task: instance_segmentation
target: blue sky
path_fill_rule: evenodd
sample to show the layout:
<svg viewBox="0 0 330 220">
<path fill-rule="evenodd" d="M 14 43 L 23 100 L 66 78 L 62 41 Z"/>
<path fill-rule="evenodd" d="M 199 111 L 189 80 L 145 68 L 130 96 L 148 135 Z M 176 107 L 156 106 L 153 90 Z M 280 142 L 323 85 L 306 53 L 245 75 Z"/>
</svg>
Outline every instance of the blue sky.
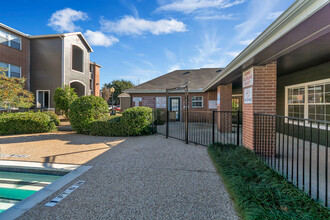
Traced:
<svg viewBox="0 0 330 220">
<path fill-rule="evenodd" d="M 292 4 L 295 0 L 95 0 L 91 1 L 75 0 L 16 0 L 14 5 L 12 1 L 5 1 L 1 3 L 0 22 L 30 35 L 50 34 L 64 32 L 79 31 L 83 33 L 91 45 L 94 51 L 91 55 L 91 60 L 97 62 L 102 66 L 101 73 L 101 84 L 117 79 L 125 79 L 130 80 L 134 83 L 141 83 L 176 69 L 188 69 L 212 67 L 224 67 L 264 30 L 285 10 Z"/>
</svg>

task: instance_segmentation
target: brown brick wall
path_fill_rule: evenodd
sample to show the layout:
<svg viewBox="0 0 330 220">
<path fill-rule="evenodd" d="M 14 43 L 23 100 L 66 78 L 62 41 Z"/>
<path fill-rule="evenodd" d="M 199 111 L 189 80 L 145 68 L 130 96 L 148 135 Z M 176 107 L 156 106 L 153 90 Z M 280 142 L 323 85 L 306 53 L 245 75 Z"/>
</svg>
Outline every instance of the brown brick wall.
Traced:
<svg viewBox="0 0 330 220">
<path fill-rule="evenodd" d="M 252 149 L 255 147 L 254 138 L 254 113 L 276 114 L 276 104 L 277 70 L 277 66 L 276 61 L 263 66 L 257 66 L 253 67 L 254 73 L 253 75 L 254 79 L 253 85 L 252 104 L 243 104 L 243 145 L 248 148 Z M 244 87 L 243 89 L 243 95 L 244 93 Z"/>
<path fill-rule="evenodd" d="M 29 38 L 21 37 L 21 44 L 22 42 L 21 48 L 23 49 L 19 50 L 2 44 L 0 44 L 0 62 L 2 62 L 19 66 L 21 66 L 21 76 L 27 79 L 26 82 L 26 86 L 25 84 L 26 89 L 30 89 L 30 42 Z M 5 30 L 9 32 L 11 31 Z"/>
<path fill-rule="evenodd" d="M 217 87 L 217 91 L 220 96 L 220 105 L 216 106 L 218 107 L 218 111 L 232 111 L 232 84 L 227 84 L 229 85 L 220 85 Z M 232 130 L 232 120 L 231 113 L 221 113 L 221 112 L 216 114 L 216 116 L 218 124 L 218 130 L 221 132 L 231 132 Z"/>
<path fill-rule="evenodd" d="M 93 84 L 94 82 L 93 89 L 93 94 L 96 96 L 100 96 L 100 67 L 95 65 L 93 65 L 94 71 L 94 75 Z"/>
<path fill-rule="evenodd" d="M 212 111 L 212 109 L 209 109 L 209 100 L 216 100 L 216 91 L 210 91 L 212 92 L 200 93 L 189 93 L 189 109 L 192 111 Z M 203 96 L 203 107 L 201 108 L 195 108 L 197 107 L 192 108 L 191 104 L 192 96 Z M 132 101 L 134 97 L 143 97 L 147 96 L 160 97 L 164 97 L 167 95 L 164 93 L 141 93 L 137 94 L 130 94 L 131 96 Z M 181 99 L 181 110 L 184 110 L 183 106 L 185 105 L 185 97 L 184 93 L 170 93 L 169 97 L 180 97 Z M 132 107 L 134 107 L 135 102 L 132 102 Z M 140 101 L 139 106 L 142 106 L 142 102 L 141 103 Z"/>
</svg>

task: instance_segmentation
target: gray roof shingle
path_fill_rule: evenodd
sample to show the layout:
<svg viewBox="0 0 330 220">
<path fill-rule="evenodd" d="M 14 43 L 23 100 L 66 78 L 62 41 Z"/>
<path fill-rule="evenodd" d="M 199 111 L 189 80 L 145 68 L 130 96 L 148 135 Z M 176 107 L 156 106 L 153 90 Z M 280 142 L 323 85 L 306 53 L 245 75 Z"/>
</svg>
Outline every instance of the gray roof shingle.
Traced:
<svg viewBox="0 0 330 220">
<path fill-rule="evenodd" d="M 204 68 L 200 69 L 182 70 L 177 70 L 166 74 L 146 82 L 125 91 L 127 93 L 153 93 L 151 92 L 158 93 L 165 92 L 166 88 L 173 88 L 178 87 L 183 85 L 187 82 L 189 82 L 188 89 L 189 87 L 189 91 L 200 91 L 214 78 L 224 69 L 222 68 Z"/>
</svg>

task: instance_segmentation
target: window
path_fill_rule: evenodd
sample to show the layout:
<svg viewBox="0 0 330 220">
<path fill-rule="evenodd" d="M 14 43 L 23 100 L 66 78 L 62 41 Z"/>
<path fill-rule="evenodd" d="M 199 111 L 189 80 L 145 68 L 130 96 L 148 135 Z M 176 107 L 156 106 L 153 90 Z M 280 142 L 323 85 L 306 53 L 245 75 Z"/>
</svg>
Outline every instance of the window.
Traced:
<svg viewBox="0 0 330 220">
<path fill-rule="evenodd" d="M 14 65 L 5 63 L 1 63 L 0 61 L 0 67 L 2 67 L 6 69 L 8 71 L 5 71 L 5 75 L 9 77 L 21 78 L 21 67 L 19 66 Z"/>
<path fill-rule="evenodd" d="M 192 107 L 199 108 L 203 107 L 203 97 L 201 96 L 193 96 L 192 99 Z"/>
<path fill-rule="evenodd" d="M 80 47 L 73 45 L 72 48 L 72 69 L 80 72 L 83 72 L 83 51 Z"/>
<path fill-rule="evenodd" d="M 93 90 L 93 81 L 94 80 L 90 79 L 90 90 Z"/>
<path fill-rule="evenodd" d="M 50 103 L 49 92 L 51 91 L 45 90 L 47 91 L 41 90 L 37 90 L 37 108 L 48 108 L 50 107 Z"/>
<path fill-rule="evenodd" d="M 0 30 L 0 43 L 14 48 L 20 50 L 21 48 L 21 38 L 18 36 L 10 33 L 3 30 Z"/>
<path fill-rule="evenodd" d="M 292 88 L 288 89 L 288 116 L 291 117 L 304 118 L 304 111 L 305 93 L 305 87 L 294 87 L 296 88 Z"/>
<path fill-rule="evenodd" d="M 288 87 L 286 91 L 287 99 L 287 108 L 286 115 L 292 117 L 306 118 L 310 119 L 326 121 L 330 121 L 330 79 L 324 80 L 316 82 L 312 82 L 301 85 L 293 86 Z"/>
</svg>

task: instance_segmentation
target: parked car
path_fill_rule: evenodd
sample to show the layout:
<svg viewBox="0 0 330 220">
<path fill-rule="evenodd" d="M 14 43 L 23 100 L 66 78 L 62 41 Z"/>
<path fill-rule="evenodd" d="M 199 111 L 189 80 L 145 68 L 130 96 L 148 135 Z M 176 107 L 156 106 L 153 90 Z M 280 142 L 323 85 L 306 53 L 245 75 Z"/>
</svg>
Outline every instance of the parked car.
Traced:
<svg viewBox="0 0 330 220">
<path fill-rule="evenodd" d="M 119 111 L 121 110 L 120 105 L 117 106 L 116 107 L 115 105 L 114 110 Z"/>
</svg>

